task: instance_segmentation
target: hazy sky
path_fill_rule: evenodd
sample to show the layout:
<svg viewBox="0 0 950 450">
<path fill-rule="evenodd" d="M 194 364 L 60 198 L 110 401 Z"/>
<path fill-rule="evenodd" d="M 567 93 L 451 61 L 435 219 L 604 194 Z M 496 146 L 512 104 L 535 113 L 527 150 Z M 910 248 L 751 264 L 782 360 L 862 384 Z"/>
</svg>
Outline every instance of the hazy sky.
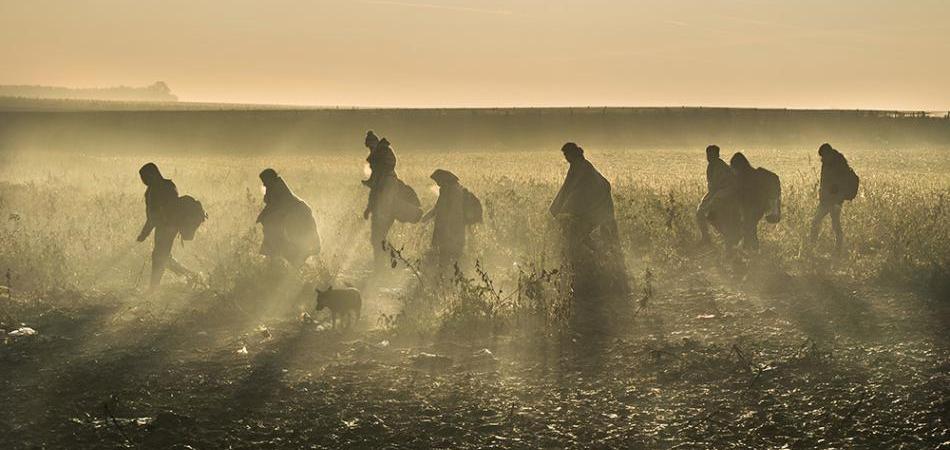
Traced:
<svg viewBox="0 0 950 450">
<path fill-rule="evenodd" d="M 147 84 L 164 80 L 182 100 L 290 104 L 380 106 L 652 105 L 763 106 L 950 110 L 950 0 L 651 1 L 625 0 L 309 0 L 0 0 L 0 84 L 34 84 L 88 87 Z"/>
</svg>

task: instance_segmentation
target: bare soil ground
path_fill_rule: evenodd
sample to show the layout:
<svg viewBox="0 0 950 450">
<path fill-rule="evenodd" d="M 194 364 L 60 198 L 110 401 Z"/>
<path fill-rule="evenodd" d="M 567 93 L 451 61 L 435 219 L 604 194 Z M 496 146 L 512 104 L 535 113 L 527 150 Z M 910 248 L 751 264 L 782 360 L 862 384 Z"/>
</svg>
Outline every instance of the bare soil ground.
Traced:
<svg viewBox="0 0 950 450">
<path fill-rule="evenodd" d="M 480 338 L 416 337 L 394 334 L 366 315 L 359 326 L 348 331 L 327 329 L 320 313 L 316 324 L 287 313 L 266 318 L 176 285 L 143 303 L 140 294 L 61 293 L 71 306 L 50 307 L 42 300 L 6 299 L 6 306 L 39 334 L 5 338 L 0 348 L 0 448 L 541 448 L 949 448 L 950 347 L 947 340 L 948 304 L 921 295 L 849 284 L 846 278 L 784 275 L 755 280 L 724 280 L 713 274 L 696 274 L 659 286 L 656 297 L 637 313 L 601 314 L 615 319 L 546 336 L 511 324 L 497 336 Z"/>
</svg>

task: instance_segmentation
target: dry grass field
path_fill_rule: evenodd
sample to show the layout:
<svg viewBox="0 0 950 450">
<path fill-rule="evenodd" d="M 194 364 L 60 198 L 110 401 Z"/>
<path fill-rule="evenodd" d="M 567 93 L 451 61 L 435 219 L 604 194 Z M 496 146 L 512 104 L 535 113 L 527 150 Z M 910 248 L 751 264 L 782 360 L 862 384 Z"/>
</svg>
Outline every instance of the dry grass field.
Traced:
<svg viewBox="0 0 950 450">
<path fill-rule="evenodd" d="M 948 444 L 950 246 L 950 153 L 941 146 L 890 146 L 872 142 L 841 148 L 861 178 L 859 197 L 843 208 L 847 253 L 834 259 L 828 222 L 815 249 L 802 245 L 817 201 L 818 145 L 723 145 L 724 157 L 742 150 L 753 164 L 777 172 L 783 183 L 783 221 L 760 225 L 761 250 L 726 261 L 717 248 L 700 248 L 692 214 L 705 188 L 703 146 L 584 145 L 587 156 L 611 182 L 633 295 L 601 304 L 572 291 L 565 278 L 558 229 L 546 210 L 568 168 L 555 145 L 498 150 L 460 147 L 450 152 L 404 150 L 394 137 L 399 173 L 429 208 L 437 196 L 428 175 L 435 167 L 451 170 L 484 202 L 485 222 L 472 228 L 461 275 L 429 276 L 426 257 L 432 225 L 396 224 L 390 239 L 400 253 L 387 272 L 372 272 L 368 223 L 360 217 L 366 198 L 360 134 L 349 149 L 271 154 L 183 153 L 104 148 L 99 151 L 7 151 L 0 154 L 0 360 L 0 438 L 6 448 L 72 447 L 241 448 L 549 447 L 698 448 L 945 448 Z M 138 167 L 154 160 L 180 190 L 201 200 L 210 216 L 194 241 L 174 246 L 176 258 L 201 276 L 190 280 L 168 274 L 160 292 L 146 295 L 150 242 L 134 242 L 145 216 Z M 254 220 L 263 204 L 258 172 L 272 166 L 313 209 L 323 243 L 322 254 L 299 271 L 271 264 L 256 253 L 262 236 Z M 312 287 L 353 284 L 364 292 L 364 316 L 356 328 L 330 330 L 326 313 L 313 311 Z M 21 325 L 36 329 L 36 336 L 10 336 Z"/>
</svg>

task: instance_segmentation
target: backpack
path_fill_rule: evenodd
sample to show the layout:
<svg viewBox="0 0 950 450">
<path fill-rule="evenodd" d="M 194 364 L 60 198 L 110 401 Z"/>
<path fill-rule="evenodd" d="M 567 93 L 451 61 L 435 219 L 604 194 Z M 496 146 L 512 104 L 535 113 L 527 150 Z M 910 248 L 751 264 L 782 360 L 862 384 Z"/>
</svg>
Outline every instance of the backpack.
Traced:
<svg viewBox="0 0 950 450">
<path fill-rule="evenodd" d="M 843 180 L 844 184 L 842 194 L 844 199 L 850 201 L 854 200 L 856 198 L 860 181 L 858 176 L 851 167 L 847 167 L 847 172 L 844 173 Z"/>
<path fill-rule="evenodd" d="M 483 222 L 483 210 L 481 202 L 475 195 L 468 190 L 463 188 L 463 207 L 464 221 L 466 225 L 471 225 Z"/>
<path fill-rule="evenodd" d="M 178 202 L 177 209 L 179 230 L 183 241 L 192 241 L 198 228 L 206 219 L 207 215 L 201 203 L 191 196 L 186 195 L 178 198 Z"/>
<path fill-rule="evenodd" d="M 395 179 L 398 183 L 394 203 L 394 216 L 396 220 L 406 223 L 418 223 L 423 214 L 420 201 L 416 193 L 413 188 L 406 184 L 401 180 Z"/>
</svg>

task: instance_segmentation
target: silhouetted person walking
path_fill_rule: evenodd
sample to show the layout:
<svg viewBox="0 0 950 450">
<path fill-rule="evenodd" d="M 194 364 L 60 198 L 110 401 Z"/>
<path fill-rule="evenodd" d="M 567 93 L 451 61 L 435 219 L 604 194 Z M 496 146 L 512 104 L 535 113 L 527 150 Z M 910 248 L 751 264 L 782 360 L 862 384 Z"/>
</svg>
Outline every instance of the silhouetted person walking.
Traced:
<svg viewBox="0 0 950 450">
<path fill-rule="evenodd" d="M 366 186 L 372 188 L 376 182 L 386 175 L 395 171 L 397 159 L 389 141 L 384 138 L 380 141 L 371 129 L 367 134 L 363 144 L 369 149 L 369 154 L 366 160 L 369 165 L 371 171 L 370 178 L 362 182 Z"/>
<path fill-rule="evenodd" d="M 367 160 L 372 170 L 372 174 L 369 183 L 364 182 L 370 189 L 367 205 L 362 216 L 371 221 L 370 243 L 373 249 L 375 262 L 378 266 L 385 265 L 387 253 L 383 250 L 383 242 L 388 240 L 388 233 L 396 220 L 403 222 L 414 223 L 419 221 L 422 215 L 421 206 L 417 195 L 411 188 L 400 180 L 395 173 L 396 157 L 391 145 L 387 139 L 383 138 L 376 144 Z"/>
<path fill-rule="evenodd" d="M 311 209 L 307 203 L 295 195 L 275 170 L 268 168 L 260 173 L 260 178 L 266 190 L 264 198 L 265 206 L 257 218 L 263 229 L 263 238 L 261 254 L 271 257 L 283 258 L 296 268 L 302 265 L 309 256 L 320 254 L 320 241 Z"/>
<path fill-rule="evenodd" d="M 844 155 L 827 143 L 823 143 L 819 148 L 818 153 L 821 159 L 821 170 L 819 192 L 819 203 L 811 225 L 810 241 L 813 243 L 817 241 L 820 225 L 826 215 L 831 215 L 832 228 L 835 235 L 836 245 L 836 253 L 843 251 L 844 239 L 841 223 L 841 213 L 843 202 L 847 200 L 852 200 L 856 197 L 859 181 L 858 177 L 850 167 Z"/>
<path fill-rule="evenodd" d="M 777 223 L 781 217 L 781 189 L 779 177 L 769 170 L 762 168 L 753 168 L 746 157 L 739 152 L 734 154 L 730 160 L 730 166 L 735 176 L 736 184 L 736 192 L 739 203 L 740 218 L 739 222 L 743 246 L 750 249 L 758 248 L 757 225 L 764 215 L 768 223 Z"/>
<path fill-rule="evenodd" d="M 182 228 L 183 210 L 178 194 L 176 185 L 169 179 L 164 178 L 155 164 L 150 162 L 141 167 L 139 171 L 141 180 L 147 187 L 145 194 L 146 214 L 146 221 L 137 239 L 140 243 L 145 241 L 154 229 L 154 245 L 151 257 L 151 266 L 150 289 L 158 288 L 166 267 L 180 275 L 191 274 L 170 255 L 175 240 Z M 195 233 L 193 228 L 190 232 L 190 238 Z"/>
<path fill-rule="evenodd" d="M 462 257 L 466 239 L 466 225 L 479 221 L 481 217 L 481 208 L 477 198 L 461 185 L 457 176 L 447 170 L 436 169 L 430 177 L 439 187 L 439 196 L 433 209 L 424 215 L 422 220 L 427 221 L 434 218 L 435 223 L 432 238 L 432 249 L 436 251 L 439 259 L 439 265 L 445 268 L 454 264 Z M 473 203 L 478 203 L 477 212 L 473 210 Z"/>
<path fill-rule="evenodd" d="M 703 243 L 707 244 L 711 242 L 708 227 L 710 213 L 715 211 L 717 206 L 734 194 L 735 178 L 732 170 L 720 157 L 720 148 L 716 145 L 709 145 L 706 149 L 706 157 L 708 162 L 706 171 L 707 191 L 697 208 L 696 219 Z"/>
<path fill-rule="evenodd" d="M 611 185 L 584 156 L 584 150 L 575 143 L 569 142 L 560 149 L 570 166 L 564 182 L 552 203 L 549 210 L 561 225 L 566 242 L 568 259 L 575 268 L 590 271 L 600 264 L 606 263 L 605 270 L 595 272 L 604 272 L 617 278 L 602 281 L 612 285 L 606 288 L 626 290 L 626 277 L 614 212 L 614 206 L 611 194 Z M 600 246 L 594 241 L 592 235 L 596 230 L 601 238 Z"/>
<path fill-rule="evenodd" d="M 363 214 L 364 219 L 369 219 L 371 223 L 370 239 L 374 254 L 374 259 L 378 264 L 383 262 L 385 255 L 382 245 L 383 241 L 387 240 L 389 231 L 395 221 L 394 200 L 395 193 L 394 185 L 396 180 L 395 167 L 395 155 L 388 140 L 384 138 L 375 145 L 367 159 L 372 172 L 370 179 L 365 183 L 370 189 L 367 205 Z M 377 152 L 387 155 L 392 155 L 391 159 L 387 157 L 380 157 Z"/>
</svg>

